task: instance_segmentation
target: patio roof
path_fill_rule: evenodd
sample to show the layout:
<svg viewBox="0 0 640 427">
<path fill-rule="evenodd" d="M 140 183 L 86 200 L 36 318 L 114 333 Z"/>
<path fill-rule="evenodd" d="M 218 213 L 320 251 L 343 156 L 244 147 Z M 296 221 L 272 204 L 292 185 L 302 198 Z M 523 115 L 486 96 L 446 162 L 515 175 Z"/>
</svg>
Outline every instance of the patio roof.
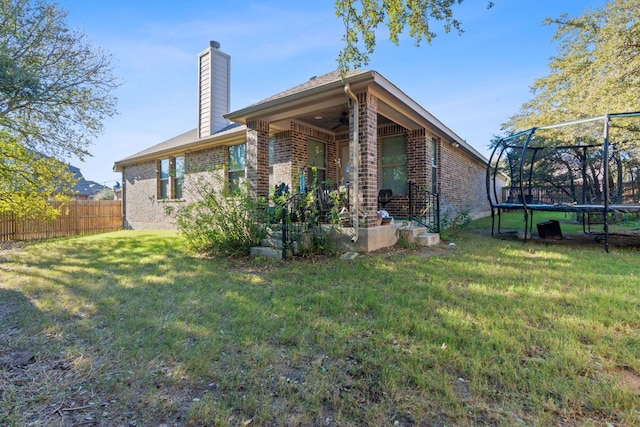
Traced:
<svg viewBox="0 0 640 427">
<path fill-rule="evenodd" d="M 260 119 L 269 121 L 272 128 L 278 128 L 280 121 L 285 127 L 287 120 L 296 119 L 320 127 L 324 124 L 325 130 L 332 130 L 326 123 L 338 123 L 340 115 L 348 109 L 348 98 L 344 91 L 345 84 L 349 84 L 354 92 L 367 90 L 378 98 L 378 113 L 385 118 L 408 129 L 429 128 L 446 141 L 459 147 L 485 164 L 487 159 L 452 130 L 383 76 L 374 70 L 350 70 L 342 79 L 338 70 L 317 77 L 313 77 L 306 82 L 274 95 L 242 109 L 226 114 L 226 119 L 245 124 L 252 119 Z M 328 120 L 316 121 L 319 112 L 332 117 Z"/>
</svg>

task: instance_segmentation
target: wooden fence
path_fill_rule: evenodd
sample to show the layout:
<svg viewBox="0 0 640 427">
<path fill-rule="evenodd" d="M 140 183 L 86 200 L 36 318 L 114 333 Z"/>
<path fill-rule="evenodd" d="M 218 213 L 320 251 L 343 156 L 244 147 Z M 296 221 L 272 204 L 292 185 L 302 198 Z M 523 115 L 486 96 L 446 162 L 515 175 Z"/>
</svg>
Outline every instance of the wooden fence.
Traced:
<svg viewBox="0 0 640 427">
<path fill-rule="evenodd" d="M 120 230 L 122 226 L 122 200 L 108 200 L 92 201 L 80 200 L 70 202 L 61 209 L 61 215 L 55 220 L 50 221 L 42 220 L 25 220 L 17 219 L 12 215 L 0 215 L 0 242 L 4 241 L 27 240 L 41 239 Z M 58 203 L 55 207 L 61 207 Z"/>
</svg>

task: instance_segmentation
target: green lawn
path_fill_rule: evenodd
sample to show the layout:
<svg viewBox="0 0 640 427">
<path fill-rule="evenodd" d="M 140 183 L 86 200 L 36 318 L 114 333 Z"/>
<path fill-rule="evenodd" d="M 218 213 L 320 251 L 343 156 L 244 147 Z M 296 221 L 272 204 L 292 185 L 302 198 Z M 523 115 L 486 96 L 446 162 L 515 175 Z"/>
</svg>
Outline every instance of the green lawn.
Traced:
<svg viewBox="0 0 640 427">
<path fill-rule="evenodd" d="M 640 251 L 613 246 L 608 255 L 600 245 L 573 246 L 500 240 L 487 236 L 491 220 L 484 219 L 452 237 L 455 247 L 444 243 L 435 249 L 399 249 L 361 256 L 351 261 L 322 257 L 284 262 L 247 259 L 206 259 L 190 255 L 178 234 L 127 231 L 29 244 L 0 251 L 0 426 L 42 425 L 272 425 L 424 425 L 431 426 L 512 425 L 640 426 Z"/>
</svg>

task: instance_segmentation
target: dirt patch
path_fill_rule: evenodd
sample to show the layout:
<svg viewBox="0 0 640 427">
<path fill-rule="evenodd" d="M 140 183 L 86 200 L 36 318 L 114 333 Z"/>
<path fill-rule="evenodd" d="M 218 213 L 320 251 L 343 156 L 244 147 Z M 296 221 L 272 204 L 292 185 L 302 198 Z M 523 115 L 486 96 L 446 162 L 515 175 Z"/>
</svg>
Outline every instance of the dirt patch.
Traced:
<svg viewBox="0 0 640 427">
<path fill-rule="evenodd" d="M 633 370 L 624 366 L 623 368 L 617 369 L 617 374 L 619 381 L 620 386 L 627 389 L 632 391 L 635 395 L 640 395 L 640 375 Z"/>
<path fill-rule="evenodd" d="M 372 254 L 378 254 L 393 257 L 410 255 L 423 257 L 427 258 L 437 256 L 445 256 L 454 252 L 455 246 L 451 246 L 446 242 L 440 242 L 442 243 L 432 246 L 421 246 L 415 245 L 407 247 L 399 245 L 397 245 L 387 248 L 380 249 L 376 251 L 372 252 Z"/>
</svg>

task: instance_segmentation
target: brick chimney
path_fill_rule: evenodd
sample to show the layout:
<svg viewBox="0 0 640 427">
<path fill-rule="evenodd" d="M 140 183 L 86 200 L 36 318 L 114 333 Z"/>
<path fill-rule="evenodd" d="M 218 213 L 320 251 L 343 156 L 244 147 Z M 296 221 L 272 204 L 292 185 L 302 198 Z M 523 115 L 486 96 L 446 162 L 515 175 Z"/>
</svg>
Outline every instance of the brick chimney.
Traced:
<svg viewBox="0 0 640 427">
<path fill-rule="evenodd" d="M 215 41 L 210 41 L 208 48 L 198 54 L 198 138 L 205 138 L 221 130 L 230 123 L 222 116 L 230 111 L 230 56 L 220 51 L 220 44 Z"/>
</svg>

